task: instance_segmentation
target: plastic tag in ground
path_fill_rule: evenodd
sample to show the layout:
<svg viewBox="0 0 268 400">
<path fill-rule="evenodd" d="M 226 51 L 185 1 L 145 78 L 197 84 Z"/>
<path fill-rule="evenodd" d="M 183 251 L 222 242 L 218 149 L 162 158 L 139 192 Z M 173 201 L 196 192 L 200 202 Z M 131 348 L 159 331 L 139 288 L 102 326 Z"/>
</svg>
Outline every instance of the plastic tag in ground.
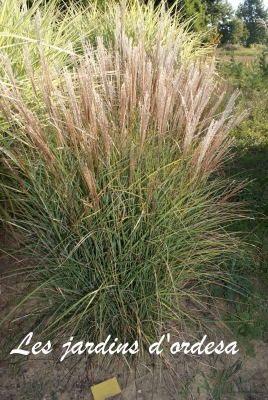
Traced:
<svg viewBox="0 0 268 400">
<path fill-rule="evenodd" d="M 115 377 L 113 378 L 96 385 L 92 386 L 91 389 L 94 399 L 95 400 L 104 400 L 108 398 L 117 394 L 121 393 L 121 391 L 120 387 L 116 378 Z"/>
</svg>

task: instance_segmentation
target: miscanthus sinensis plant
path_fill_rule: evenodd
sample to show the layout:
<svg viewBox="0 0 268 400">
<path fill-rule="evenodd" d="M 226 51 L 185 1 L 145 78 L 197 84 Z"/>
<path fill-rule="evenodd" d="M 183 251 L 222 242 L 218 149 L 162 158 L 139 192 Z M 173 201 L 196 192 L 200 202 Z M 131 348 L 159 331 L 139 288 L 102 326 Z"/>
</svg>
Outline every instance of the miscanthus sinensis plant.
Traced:
<svg viewBox="0 0 268 400">
<path fill-rule="evenodd" d="M 54 336 L 71 335 L 97 342 L 109 335 L 124 342 L 138 340 L 140 349 L 145 349 L 158 338 L 163 325 L 172 320 L 179 322 L 199 318 L 199 314 L 186 304 L 205 307 L 204 295 L 207 285 L 229 279 L 224 273 L 225 264 L 230 258 L 242 255 L 239 243 L 224 227 L 238 216 L 229 200 L 238 187 L 227 185 L 217 172 L 229 149 L 228 133 L 240 119 L 233 110 L 237 92 L 227 102 L 222 94 L 218 95 L 213 58 L 202 61 L 195 57 L 181 58 L 188 39 L 186 31 L 178 32 L 171 23 L 167 30 L 165 12 L 159 19 L 154 41 L 148 46 L 144 19 L 139 19 L 139 36 L 134 38 L 126 33 L 125 26 L 128 10 L 123 6 L 116 19 L 116 24 L 110 44 L 105 44 L 102 36 L 98 37 L 94 46 L 84 38 L 81 45 L 84 52 L 72 57 L 70 66 L 50 62 L 40 41 L 37 47 L 40 66 L 37 74 L 31 54 L 26 46 L 24 50 L 25 71 L 32 90 L 26 92 L 23 83 L 15 77 L 9 56 L 3 54 L 5 75 L 0 84 L 0 106 L 5 127 L 1 150 L 1 220 L 22 245 L 20 250 L 31 256 L 32 262 L 26 272 L 35 284 L 28 296 L 38 300 L 31 312 L 41 319 L 43 332 Z"/>
</svg>

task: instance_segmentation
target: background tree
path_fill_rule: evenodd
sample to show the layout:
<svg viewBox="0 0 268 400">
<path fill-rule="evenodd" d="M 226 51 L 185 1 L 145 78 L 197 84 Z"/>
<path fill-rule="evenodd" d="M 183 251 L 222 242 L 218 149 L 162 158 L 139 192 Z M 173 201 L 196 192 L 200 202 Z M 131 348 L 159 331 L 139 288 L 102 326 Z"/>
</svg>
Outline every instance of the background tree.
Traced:
<svg viewBox="0 0 268 400">
<path fill-rule="evenodd" d="M 216 29 L 221 38 L 220 42 L 223 44 L 230 43 L 235 44 L 248 37 L 248 33 L 241 19 L 235 17 L 235 12 L 232 6 L 228 1 L 224 0 L 202 0 L 205 8 L 207 17 L 209 20 L 209 24 L 212 28 Z"/>
<path fill-rule="evenodd" d="M 195 17 L 195 19 L 193 23 L 193 28 L 194 30 L 199 31 L 207 26 L 208 20 L 206 16 L 205 9 L 202 4 L 201 0 L 193 0 L 195 1 L 188 0 L 184 0 L 185 3 L 183 12 L 185 13 L 185 18 L 189 18 L 193 16 Z"/>
<path fill-rule="evenodd" d="M 234 17 L 222 23 L 219 23 L 218 27 L 218 31 L 221 36 L 221 43 L 223 44 L 232 43 L 230 44 L 235 44 L 242 41 L 247 39 L 249 35 L 249 33 L 245 27 L 241 19 Z"/>
<path fill-rule="evenodd" d="M 222 0 L 202 0 L 202 3 L 205 10 L 206 15 L 211 26 L 216 26 L 220 20 L 223 20 L 226 16 L 233 12 L 233 8 L 232 8 L 231 4 L 226 1 Z"/>
<path fill-rule="evenodd" d="M 248 46 L 249 44 L 248 40 L 256 44 L 256 37 L 258 37 L 258 42 L 264 41 L 266 36 L 265 29 L 258 27 L 255 22 L 256 18 L 262 18 L 265 20 L 266 12 L 263 7 L 262 0 L 246 0 L 243 5 L 246 10 L 246 12 L 236 14 L 231 4 L 226 0 L 181 0 L 178 4 L 181 8 L 183 19 L 195 17 L 192 24 L 192 29 L 198 31 L 208 27 L 214 28 L 221 36 L 221 44 L 232 43 L 232 44 L 240 42 Z M 253 26 L 250 31 L 247 21 L 247 18 L 242 15 L 252 15 L 256 15 L 253 19 Z M 248 7 L 245 3 L 256 3 L 255 8 L 257 12 L 253 13 L 252 8 Z M 176 0 L 167 0 L 166 3 L 169 7 L 173 6 Z M 162 1 L 160 0 L 156 0 L 155 3 L 157 5 Z M 256 34 L 252 36 L 253 29 L 256 29 Z"/>
<path fill-rule="evenodd" d="M 251 44 L 258 43 L 264 43 L 267 38 L 267 33 L 264 27 L 260 26 L 257 22 L 258 19 L 263 19 L 266 23 L 268 20 L 268 11 L 264 7 L 262 0 L 244 0 L 244 3 L 239 4 L 236 16 L 242 20 L 245 26 L 249 33 L 248 37 L 244 39 L 245 45 L 249 47 Z"/>
<path fill-rule="evenodd" d="M 177 10 L 179 10 L 182 16 L 182 20 L 190 19 L 193 18 L 191 25 L 191 30 L 198 31 L 206 28 L 209 21 L 206 15 L 206 7 L 204 5 L 202 0 L 180 0 L 177 4 Z M 172 7 L 178 1 L 174 0 L 164 0 L 168 7 Z M 154 3 L 157 7 L 163 0 L 155 0 Z M 146 5 L 149 0 L 143 0 Z"/>
</svg>

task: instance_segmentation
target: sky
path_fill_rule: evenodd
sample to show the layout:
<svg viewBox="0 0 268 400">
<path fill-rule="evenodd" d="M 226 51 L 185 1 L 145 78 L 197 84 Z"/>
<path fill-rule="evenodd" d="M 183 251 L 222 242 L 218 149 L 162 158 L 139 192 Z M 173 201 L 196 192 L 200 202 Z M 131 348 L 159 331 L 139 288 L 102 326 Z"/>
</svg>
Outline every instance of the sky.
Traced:
<svg viewBox="0 0 268 400">
<path fill-rule="evenodd" d="M 228 0 L 229 2 L 230 3 L 231 3 L 234 9 L 236 9 L 238 5 L 239 4 L 243 2 L 243 0 Z M 268 0 L 263 0 L 263 5 L 264 3 L 265 8 L 268 8 Z"/>
</svg>

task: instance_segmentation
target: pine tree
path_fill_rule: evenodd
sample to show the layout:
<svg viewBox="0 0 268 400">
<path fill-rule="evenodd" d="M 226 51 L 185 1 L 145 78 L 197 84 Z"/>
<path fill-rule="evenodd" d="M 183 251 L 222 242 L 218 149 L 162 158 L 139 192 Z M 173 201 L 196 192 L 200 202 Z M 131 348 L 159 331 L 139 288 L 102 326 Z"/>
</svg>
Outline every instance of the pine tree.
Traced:
<svg viewBox="0 0 268 400">
<path fill-rule="evenodd" d="M 239 5 L 236 15 L 243 21 L 245 27 L 248 31 L 249 35 L 247 39 L 245 39 L 245 43 L 248 48 L 251 44 L 260 43 L 264 43 L 267 38 L 267 33 L 264 27 L 260 26 L 257 22 L 258 19 L 263 19 L 266 23 L 268 20 L 268 11 L 264 9 L 263 0 L 244 0 L 244 2 Z"/>
</svg>

